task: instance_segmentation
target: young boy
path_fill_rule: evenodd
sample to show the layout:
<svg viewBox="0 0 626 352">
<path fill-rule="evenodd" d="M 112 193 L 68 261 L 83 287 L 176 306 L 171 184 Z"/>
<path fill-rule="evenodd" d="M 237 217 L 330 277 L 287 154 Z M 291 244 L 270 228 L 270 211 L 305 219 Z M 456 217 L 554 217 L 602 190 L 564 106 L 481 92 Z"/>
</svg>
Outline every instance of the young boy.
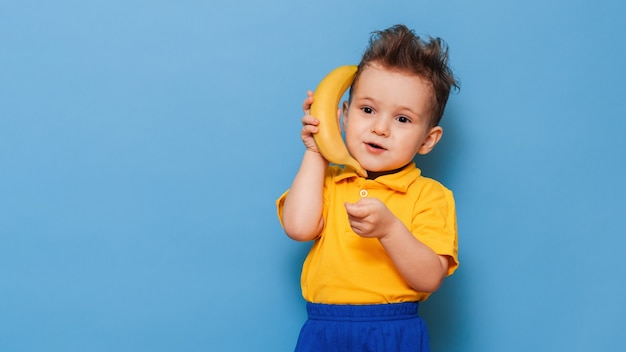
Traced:
<svg viewBox="0 0 626 352">
<path fill-rule="evenodd" d="M 437 290 L 445 277 L 453 273 L 458 266 L 456 213 L 452 192 L 436 181 L 422 176 L 413 161 L 415 155 L 430 153 L 442 136 L 443 130 L 439 125 L 451 88 L 459 86 L 447 64 L 447 48 L 439 38 L 424 41 L 403 25 L 397 25 L 385 30 L 373 33 L 351 88 L 348 102 L 343 102 L 343 126 L 348 150 L 368 173 L 368 178 L 360 177 L 353 169 L 329 164 L 318 151 L 313 135 L 318 131 L 318 120 L 308 112 L 314 97 L 310 91 L 304 101 L 301 136 L 306 148 L 300 167 L 289 190 L 277 200 L 279 218 L 287 236 L 298 241 L 315 241 L 303 265 L 301 285 L 309 316 L 300 333 L 295 351 L 429 351 L 427 328 L 417 313 L 418 303 Z"/>
</svg>

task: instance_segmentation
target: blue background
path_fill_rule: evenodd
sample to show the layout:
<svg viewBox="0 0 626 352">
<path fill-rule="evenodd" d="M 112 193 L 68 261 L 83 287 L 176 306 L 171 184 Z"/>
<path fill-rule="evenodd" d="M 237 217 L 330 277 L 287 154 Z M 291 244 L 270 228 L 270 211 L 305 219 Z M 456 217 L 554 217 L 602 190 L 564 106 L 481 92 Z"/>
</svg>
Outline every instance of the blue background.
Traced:
<svg viewBox="0 0 626 352">
<path fill-rule="evenodd" d="M 626 4 L 618 1 L 327 1 L 307 2 L 285 1 L 21 1 L 0 4 L 0 351 L 290 351 L 306 314 L 299 290 L 299 270 L 309 244 L 293 242 L 284 235 L 276 218 L 274 200 L 288 187 L 304 151 L 299 136 L 302 99 L 332 67 L 358 62 L 371 31 L 403 22 L 420 34 L 444 37 L 450 46 L 451 65 L 463 84 L 460 93 L 452 96 L 443 121 L 444 139 L 431 155 L 417 159 L 425 175 L 437 178 L 455 192 L 458 210 L 461 267 L 422 307 L 435 351 L 611 351 L 626 345 L 625 265 L 622 259 L 626 242 L 626 137 L 626 39 Z"/>
</svg>

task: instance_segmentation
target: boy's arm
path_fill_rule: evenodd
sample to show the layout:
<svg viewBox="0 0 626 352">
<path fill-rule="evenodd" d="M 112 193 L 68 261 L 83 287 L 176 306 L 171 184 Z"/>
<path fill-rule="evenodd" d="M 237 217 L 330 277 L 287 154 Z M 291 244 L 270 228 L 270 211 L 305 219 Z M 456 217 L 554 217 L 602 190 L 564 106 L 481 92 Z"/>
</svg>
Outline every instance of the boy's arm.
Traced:
<svg viewBox="0 0 626 352">
<path fill-rule="evenodd" d="M 301 136 L 306 148 L 300 167 L 285 198 L 282 213 L 282 224 L 287 235 L 294 240 L 307 241 L 316 238 L 320 233 L 324 225 L 322 214 L 323 206 L 323 190 L 325 173 L 329 163 L 319 152 L 312 134 L 319 132 L 317 126 L 319 121 L 313 117 L 309 113 L 313 98 L 312 92 L 309 91 L 303 105 L 305 115 L 302 120 L 303 127 Z"/>
<path fill-rule="evenodd" d="M 447 257 L 436 254 L 432 249 L 414 237 L 402 222 L 397 217 L 395 223 L 389 228 L 389 232 L 379 240 L 399 271 L 412 288 L 420 292 L 434 292 L 438 289 L 445 278 L 448 270 L 449 262 Z"/>
<path fill-rule="evenodd" d="M 324 225 L 322 214 L 323 200 L 322 196 L 325 171 L 329 163 L 318 153 L 306 149 L 300 168 L 286 196 L 282 212 L 282 219 L 283 227 L 287 235 L 291 238 L 298 241 L 307 241 L 316 238 L 320 233 Z"/>
<path fill-rule="evenodd" d="M 380 200 L 373 198 L 365 198 L 354 204 L 346 203 L 345 205 L 351 226 L 355 232 L 362 237 L 377 238 L 385 249 L 395 266 L 410 286 L 418 292 L 433 292 L 437 290 L 443 281 L 447 274 L 449 263 L 447 257 L 438 255 L 429 247 L 415 238 L 409 230 Z"/>
</svg>

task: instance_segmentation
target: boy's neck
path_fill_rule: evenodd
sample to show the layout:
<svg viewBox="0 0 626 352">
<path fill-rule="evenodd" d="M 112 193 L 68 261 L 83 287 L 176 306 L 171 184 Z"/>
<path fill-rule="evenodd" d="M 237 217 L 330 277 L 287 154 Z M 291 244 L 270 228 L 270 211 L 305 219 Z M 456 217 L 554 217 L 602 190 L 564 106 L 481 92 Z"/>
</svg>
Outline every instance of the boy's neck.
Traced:
<svg viewBox="0 0 626 352">
<path fill-rule="evenodd" d="M 381 176 L 383 176 L 396 173 L 405 168 L 408 164 L 393 170 L 381 171 L 377 172 L 369 171 L 368 169 L 367 174 L 367 179 L 371 179 L 373 180 Z"/>
</svg>

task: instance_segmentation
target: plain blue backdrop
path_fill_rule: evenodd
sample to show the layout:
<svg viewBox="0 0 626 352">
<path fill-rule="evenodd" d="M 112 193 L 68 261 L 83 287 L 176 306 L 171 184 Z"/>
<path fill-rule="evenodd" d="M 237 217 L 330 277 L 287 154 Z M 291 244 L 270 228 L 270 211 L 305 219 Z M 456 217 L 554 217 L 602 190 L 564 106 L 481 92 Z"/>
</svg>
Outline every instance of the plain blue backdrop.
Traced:
<svg viewBox="0 0 626 352">
<path fill-rule="evenodd" d="M 0 4 L 0 351 L 290 351 L 306 313 L 299 289 L 299 269 L 310 244 L 293 242 L 284 235 L 276 218 L 275 200 L 289 185 L 304 149 L 299 138 L 302 99 L 332 67 L 358 62 L 371 31 L 402 22 L 423 36 L 440 36 L 450 45 L 451 65 L 463 84 L 460 93 L 452 95 L 442 124 L 446 134 L 433 154 L 417 159 L 425 175 L 439 179 L 456 193 L 461 267 L 420 309 L 430 328 L 433 351 L 607 351 L 626 346 L 625 267 L 623 256 L 626 239 L 626 104 L 624 84 L 626 77 L 626 3 L 615 0 L 581 1 L 271 1 L 26 1 Z"/>
</svg>

